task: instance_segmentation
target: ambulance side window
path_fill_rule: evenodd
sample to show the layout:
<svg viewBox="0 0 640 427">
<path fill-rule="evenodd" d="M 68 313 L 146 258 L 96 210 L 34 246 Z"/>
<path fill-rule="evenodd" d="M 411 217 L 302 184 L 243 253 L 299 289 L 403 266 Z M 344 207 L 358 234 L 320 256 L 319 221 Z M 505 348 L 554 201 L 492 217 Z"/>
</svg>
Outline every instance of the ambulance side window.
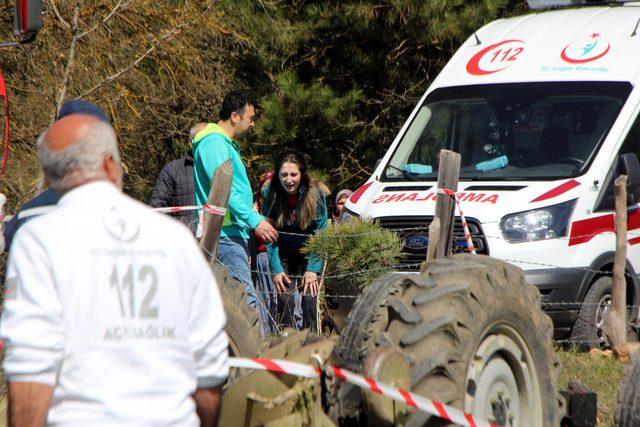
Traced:
<svg viewBox="0 0 640 427">
<path fill-rule="evenodd" d="M 634 124 L 630 130 L 622 146 L 619 154 L 634 153 L 640 158 L 640 113 L 636 118 Z"/>
<path fill-rule="evenodd" d="M 630 153 L 634 153 L 640 158 L 640 113 L 636 118 L 632 127 L 626 137 L 617 156 L 612 165 L 603 184 L 600 196 L 596 204 L 595 212 L 604 211 L 610 211 L 615 209 L 615 201 L 613 185 L 614 180 L 620 173 L 618 165 L 620 155 Z"/>
</svg>

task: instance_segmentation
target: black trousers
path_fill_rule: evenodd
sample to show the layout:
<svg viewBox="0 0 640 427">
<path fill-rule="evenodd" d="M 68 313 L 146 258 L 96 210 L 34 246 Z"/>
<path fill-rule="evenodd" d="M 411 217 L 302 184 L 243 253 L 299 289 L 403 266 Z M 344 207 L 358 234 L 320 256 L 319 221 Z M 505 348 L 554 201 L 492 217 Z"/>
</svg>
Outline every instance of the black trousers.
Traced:
<svg viewBox="0 0 640 427">
<path fill-rule="evenodd" d="M 277 321 L 280 326 L 296 328 L 294 312 L 295 304 L 293 294 L 297 288 L 301 294 L 303 290 L 301 278 L 291 276 L 302 276 L 306 270 L 307 260 L 304 255 L 296 252 L 280 252 L 280 260 L 285 272 L 291 281 L 285 294 L 278 294 L 278 315 Z M 303 315 L 302 328 L 316 330 L 317 324 L 317 297 L 302 294 L 302 313 Z"/>
</svg>

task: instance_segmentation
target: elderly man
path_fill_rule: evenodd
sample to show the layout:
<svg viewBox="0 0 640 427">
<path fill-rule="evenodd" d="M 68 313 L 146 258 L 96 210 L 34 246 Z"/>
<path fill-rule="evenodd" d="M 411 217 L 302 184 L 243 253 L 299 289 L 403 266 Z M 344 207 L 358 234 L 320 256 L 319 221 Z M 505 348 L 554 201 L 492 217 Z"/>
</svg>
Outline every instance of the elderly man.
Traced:
<svg viewBox="0 0 640 427">
<path fill-rule="evenodd" d="M 0 334 L 5 346 L 4 370 L 9 384 L 10 425 L 15 426 L 59 425 L 64 426 L 191 426 L 215 424 L 220 400 L 220 387 L 228 375 L 227 338 L 223 329 L 226 319 L 215 279 L 191 235 L 183 224 L 155 212 L 121 193 L 121 169 L 115 133 L 110 125 L 91 116 L 74 114 L 57 121 L 38 139 L 38 154 L 48 185 L 62 196 L 55 209 L 25 224 L 17 233 L 11 249 L 5 286 L 5 306 L 0 323 Z"/>
</svg>

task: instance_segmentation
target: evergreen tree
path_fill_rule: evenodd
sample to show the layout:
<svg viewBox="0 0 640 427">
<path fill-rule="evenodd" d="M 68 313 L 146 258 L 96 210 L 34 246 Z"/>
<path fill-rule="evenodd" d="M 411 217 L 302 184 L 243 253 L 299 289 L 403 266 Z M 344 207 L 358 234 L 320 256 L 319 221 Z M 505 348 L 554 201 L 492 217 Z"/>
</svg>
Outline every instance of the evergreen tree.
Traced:
<svg viewBox="0 0 640 427">
<path fill-rule="evenodd" d="M 356 185 L 370 174 L 376 159 L 382 156 L 413 107 L 428 85 L 462 42 L 485 23 L 504 15 L 524 11 L 524 2 L 511 0 L 293 0 L 285 2 L 261 0 L 221 0 L 220 6 L 228 23 L 242 38 L 242 55 L 236 58 L 236 68 L 248 86 L 252 87 L 261 95 L 263 119 L 257 126 L 255 140 L 248 148 L 257 170 L 268 168 L 272 157 L 285 146 L 292 146 L 309 154 L 312 166 L 329 171 L 332 186 Z"/>
</svg>

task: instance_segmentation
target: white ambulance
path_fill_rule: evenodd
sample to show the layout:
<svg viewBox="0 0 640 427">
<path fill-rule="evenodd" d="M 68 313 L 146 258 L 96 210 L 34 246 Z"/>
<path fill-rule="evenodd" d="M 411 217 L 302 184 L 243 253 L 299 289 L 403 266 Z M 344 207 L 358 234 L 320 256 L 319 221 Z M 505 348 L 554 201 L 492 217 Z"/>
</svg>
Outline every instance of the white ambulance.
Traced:
<svg viewBox="0 0 640 427">
<path fill-rule="evenodd" d="M 640 209 L 634 204 L 640 201 L 638 157 L 640 151 L 640 2 L 621 2 L 610 6 L 561 8 L 493 22 L 480 29 L 464 43 L 428 89 L 368 181 L 347 201 L 347 216 L 375 219 L 387 228 L 397 230 L 406 243 L 401 268 L 418 271 L 428 243 L 427 227 L 434 214 L 439 150 L 448 149 L 462 154 L 458 195 L 478 252 L 508 261 L 524 269 L 528 281 L 539 287 L 546 309 L 554 321 L 557 339 L 570 338 L 590 347 L 606 344 L 600 324 L 611 303 L 611 275 L 615 250 L 613 181 L 621 172 L 629 175 L 628 247 L 627 266 L 629 305 L 639 305 L 640 296 Z M 455 251 L 466 251 L 466 244 L 459 217 L 455 217 Z M 543 6 L 552 0 L 528 0 L 531 6 Z M 638 318 L 637 308 L 630 314 L 632 321 Z M 577 0 L 563 1 L 574 6 Z"/>
</svg>

